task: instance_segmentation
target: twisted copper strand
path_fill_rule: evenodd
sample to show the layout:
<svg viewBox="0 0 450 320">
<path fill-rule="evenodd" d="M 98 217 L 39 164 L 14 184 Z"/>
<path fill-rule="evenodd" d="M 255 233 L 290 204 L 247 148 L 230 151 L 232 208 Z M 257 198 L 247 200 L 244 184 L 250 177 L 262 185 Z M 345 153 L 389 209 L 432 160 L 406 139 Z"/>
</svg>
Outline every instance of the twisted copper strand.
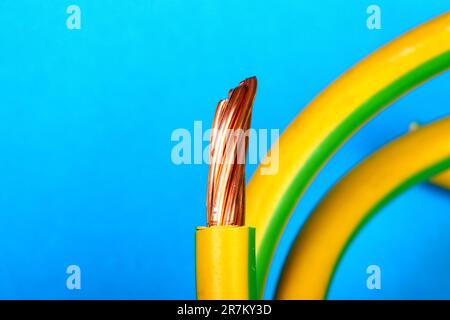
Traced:
<svg viewBox="0 0 450 320">
<path fill-rule="evenodd" d="M 207 190 L 207 226 L 242 226 L 245 222 L 245 162 L 248 145 L 252 106 L 256 92 L 257 82 L 256 78 L 252 77 L 241 82 L 239 86 L 229 92 L 228 99 L 223 100 L 218 103 L 212 126 L 210 149 L 210 165 Z"/>
</svg>

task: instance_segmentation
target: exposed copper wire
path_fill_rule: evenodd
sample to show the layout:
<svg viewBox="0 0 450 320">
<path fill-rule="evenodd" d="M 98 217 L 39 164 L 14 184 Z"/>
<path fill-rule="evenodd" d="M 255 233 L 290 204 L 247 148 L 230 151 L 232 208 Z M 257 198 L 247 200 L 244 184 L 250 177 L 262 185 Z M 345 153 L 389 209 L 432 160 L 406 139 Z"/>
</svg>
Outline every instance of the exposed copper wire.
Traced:
<svg viewBox="0 0 450 320">
<path fill-rule="evenodd" d="M 257 86 L 256 76 L 241 82 L 238 87 L 229 91 L 228 98 L 218 103 L 212 126 L 210 149 L 210 164 L 207 191 L 207 226 L 242 226 L 245 222 L 245 162 L 248 145 L 252 108 Z"/>
</svg>

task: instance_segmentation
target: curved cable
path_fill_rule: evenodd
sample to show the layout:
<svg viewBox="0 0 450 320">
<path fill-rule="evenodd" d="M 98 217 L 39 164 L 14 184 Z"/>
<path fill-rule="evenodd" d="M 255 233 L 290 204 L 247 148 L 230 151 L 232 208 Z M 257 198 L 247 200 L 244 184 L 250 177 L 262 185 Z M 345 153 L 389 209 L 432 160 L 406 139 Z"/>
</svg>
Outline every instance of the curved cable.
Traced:
<svg viewBox="0 0 450 320">
<path fill-rule="evenodd" d="M 413 185 L 426 180 L 433 176 L 450 168 L 450 116 L 404 136 L 389 144 L 373 154 L 354 169 L 335 186 L 323 199 L 308 219 L 294 242 L 280 278 L 276 297 L 280 299 L 324 299 L 337 265 L 350 242 L 370 218 L 392 199 Z"/>
<path fill-rule="evenodd" d="M 361 126 L 385 107 L 416 86 L 450 67 L 450 13 L 446 13 L 426 23 L 398 38 L 369 56 L 352 68 L 316 97 L 292 122 L 269 152 L 272 156 L 278 152 L 279 157 L 267 157 L 258 168 L 251 179 L 247 188 L 246 216 L 248 225 L 256 228 L 257 279 L 258 292 L 262 298 L 265 283 L 272 257 L 285 226 L 300 197 L 316 174 L 338 148 Z M 278 167 L 278 173 L 270 175 L 264 175 L 266 166 Z M 280 161 L 276 166 L 271 161 Z"/>
</svg>

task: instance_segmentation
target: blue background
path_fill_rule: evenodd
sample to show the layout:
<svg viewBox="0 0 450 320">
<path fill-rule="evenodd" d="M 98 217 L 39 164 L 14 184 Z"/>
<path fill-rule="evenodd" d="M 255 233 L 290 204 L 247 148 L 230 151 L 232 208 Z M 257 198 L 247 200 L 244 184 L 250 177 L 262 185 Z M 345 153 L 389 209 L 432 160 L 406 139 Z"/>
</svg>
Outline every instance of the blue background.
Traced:
<svg viewBox="0 0 450 320">
<path fill-rule="evenodd" d="M 450 9 L 450 1 L 409 0 L 339 1 L 184 1 L 180 0 L 114 1 L 110 0 L 36 1 L 1 0 L 0 9 L 0 298 L 195 298 L 194 257 L 194 229 L 205 222 L 205 194 L 208 165 L 174 165 L 171 160 L 171 134 L 175 128 L 193 129 L 193 120 L 202 120 L 205 128 L 210 125 L 217 101 L 243 78 L 254 75 L 260 80 L 253 116 L 253 128 L 284 128 L 303 107 L 335 78 L 363 57 L 412 27 Z M 330 298 L 450 298 L 450 214 L 450 196 L 445 191 L 429 185 L 420 185 L 410 190 L 383 209 L 363 230 L 344 257 L 331 287 Z M 283 237 L 270 274 L 266 296 L 271 297 L 287 249 L 299 227 L 328 188 L 356 163 L 392 139 L 404 134 L 412 121 L 429 122 L 448 113 L 450 72 L 432 80 L 400 100 L 369 123 L 340 150 L 318 177 L 300 203 Z M 377 263 L 382 269 L 382 290 L 367 290 L 366 285 L 366 266 Z M 382 30 L 368 30 L 366 26 L 366 7 L 374 3 L 382 8 Z M 66 267 L 71 264 L 80 265 L 82 272 L 82 290 L 66 289 Z M 81 7 L 82 30 L 68 30 L 66 8 L 73 3 Z M 249 165 L 248 179 L 256 166 Z"/>
</svg>

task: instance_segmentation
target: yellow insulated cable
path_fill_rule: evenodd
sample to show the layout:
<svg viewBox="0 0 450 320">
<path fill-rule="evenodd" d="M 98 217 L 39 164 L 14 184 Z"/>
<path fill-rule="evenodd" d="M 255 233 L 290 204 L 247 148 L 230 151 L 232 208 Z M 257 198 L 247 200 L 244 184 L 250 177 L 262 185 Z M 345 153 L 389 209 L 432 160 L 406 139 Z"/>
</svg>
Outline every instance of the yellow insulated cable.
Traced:
<svg viewBox="0 0 450 320">
<path fill-rule="evenodd" d="M 256 227 L 257 280 L 258 291 L 262 296 L 267 275 L 274 252 L 286 224 L 301 195 L 316 174 L 337 149 L 363 124 L 396 99 L 424 81 L 450 67 L 450 13 L 446 13 L 405 34 L 366 58 L 343 75 L 320 94 L 298 115 L 281 136 L 279 141 L 271 151 L 272 157 L 267 157 L 268 163 L 259 166 L 247 187 L 247 225 Z M 271 167 L 279 169 L 276 173 L 264 171 Z M 274 155 L 279 154 L 279 159 Z"/>
<path fill-rule="evenodd" d="M 211 227 L 199 227 L 196 233 L 196 277 L 197 299 L 202 300 L 221 300 L 225 299 L 242 300 L 257 299 L 256 288 L 255 241 L 255 229 L 244 226 L 213 226 Z"/>
<path fill-rule="evenodd" d="M 287 260 L 278 285 L 277 299 L 324 299 L 335 269 L 345 249 L 367 220 L 391 199 L 414 184 L 425 180 L 432 176 L 450 168 L 450 117 L 441 120 L 408 134 L 389 144 L 368 158 L 355 168 L 344 178 L 326 195 L 305 224 L 295 241 Z"/>
</svg>

